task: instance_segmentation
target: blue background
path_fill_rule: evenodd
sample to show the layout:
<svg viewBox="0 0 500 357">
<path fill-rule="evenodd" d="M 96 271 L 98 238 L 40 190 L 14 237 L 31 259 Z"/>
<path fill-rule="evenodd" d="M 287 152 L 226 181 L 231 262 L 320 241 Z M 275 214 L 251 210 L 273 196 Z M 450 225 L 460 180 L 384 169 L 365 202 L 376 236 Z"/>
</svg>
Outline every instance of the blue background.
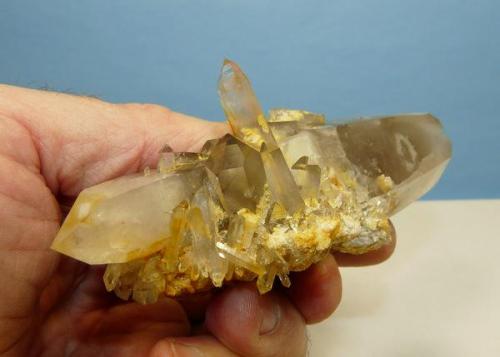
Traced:
<svg viewBox="0 0 500 357">
<path fill-rule="evenodd" d="M 130 0 L 98 1 L 56 1 L 0 0 L 0 82 L 31 87 L 44 87 L 83 94 L 96 95 L 106 100 L 119 102 L 134 101 L 159 103 L 179 111 L 213 120 L 223 120 L 216 92 L 216 81 L 222 60 L 227 57 L 239 62 L 251 79 L 264 107 L 295 107 L 325 113 L 331 119 L 403 112 L 431 112 L 440 118 L 454 143 L 454 157 L 443 179 L 426 198 L 500 198 L 500 183 L 500 1 L 496 0 L 402 0 L 246 1 L 229 0 L 209 1 L 136 1 Z"/>
</svg>

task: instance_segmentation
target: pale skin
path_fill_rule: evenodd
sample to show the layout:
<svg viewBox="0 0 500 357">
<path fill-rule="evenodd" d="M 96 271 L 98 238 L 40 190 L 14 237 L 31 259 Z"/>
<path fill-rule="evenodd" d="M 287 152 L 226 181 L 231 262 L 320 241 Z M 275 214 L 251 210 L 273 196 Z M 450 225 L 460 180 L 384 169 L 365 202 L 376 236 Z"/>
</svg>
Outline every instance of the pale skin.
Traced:
<svg viewBox="0 0 500 357">
<path fill-rule="evenodd" d="M 161 147 L 168 143 L 175 151 L 196 151 L 209 139 L 219 137 L 230 130 L 225 124 L 205 121 L 171 111 L 161 106 L 144 104 L 111 104 L 93 98 L 0 85 L 0 354 L 7 356 L 28 356 L 33 355 L 56 356 L 70 355 L 77 356 L 231 356 L 238 355 L 261 356 L 304 356 L 307 349 L 306 325 L 320 321 L 330 316 L 339 304 L 341 294 L 340 265 L 359 266 L 378 263 L 388 258 L 394 249 L 394 244 L 361 256 L 334 254 L 304 272 L 293 274 L 291 289 L 278 289 L 262 297 L 251 283 L 234 285 L 213 293 L 177 300 L 164 298 L 156 304 L 143 306 L 132 302 L 123 302 L 105 291 L 102 281 L 102 267 L 90 267 L 49 250 L 51 243 L 60 226 L 65 209 L 82 189 L 119 176 L 143 170 L 147 166 L 154 167 Z"/>
</svg>

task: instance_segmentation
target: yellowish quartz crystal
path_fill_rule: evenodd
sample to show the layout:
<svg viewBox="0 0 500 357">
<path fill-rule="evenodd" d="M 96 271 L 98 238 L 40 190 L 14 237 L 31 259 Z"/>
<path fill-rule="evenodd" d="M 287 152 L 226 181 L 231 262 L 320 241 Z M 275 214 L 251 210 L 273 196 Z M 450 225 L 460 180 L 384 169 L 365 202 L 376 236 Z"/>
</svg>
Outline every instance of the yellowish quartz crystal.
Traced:
<svg viewBox="0 0 500 357">
<path fill-rule="evenodd" d="M 161 294 L 177 296 L 221 286 L 231 280 L 255 280 L 260 293 L 270 291 L 277 276 L 283 285 L 290 286 L 289 272 L 304 270 L 331 251 L 360 254 L 380 247 L 393 239 L 388 217 L 423 195 L 438 181 L 451 156 L 451 146 L 438 120 L 429 114 L 408 114 L 362 119 L 339 125 L 326 125 L 324 116 L 304 111 L 283 109 L 272 110 L 266 118 L 247 78 L 235 63 L 225 60 L 219 82 L 219 93 L 223 107 L 234 134 L 207 142 L 201 153 L 175 153 L 166 145 L 156 170 L 146 170 L 144 174 L 123 177 L 86 189 L 80 194 L 52 245 L 53 249 L 89 264 L 108 264 L 104 277 L 106 288 L 125 300 L 131 298 L 141 303 L 154 303 Z"/>
</svg>

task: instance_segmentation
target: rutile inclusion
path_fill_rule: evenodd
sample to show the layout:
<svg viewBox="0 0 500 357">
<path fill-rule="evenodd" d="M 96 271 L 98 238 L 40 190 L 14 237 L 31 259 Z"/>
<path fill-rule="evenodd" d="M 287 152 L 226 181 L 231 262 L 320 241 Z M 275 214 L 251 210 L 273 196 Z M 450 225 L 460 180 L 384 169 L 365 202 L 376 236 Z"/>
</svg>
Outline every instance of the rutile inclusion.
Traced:
<svg viewBox="0 0 500 357">
<path fill-rule="evenodd" d="M 52 249 L 89 264 L 107 264 L 104 280 L 107 290 L 126 300 L 131 298 L 141 303 L 154 303 L 160 295 L 175 296 L 207 290 L 233 280 L 255 281 L 261 294 L 270 291 L 277 276 L 284 286 L 290 286 L 289 272 L 306 269 L 332 251 L 360 254 L 376 249 L 391 241 L 393 234 L 388 218 L 430 190 L 442 174 L 451 156 L 451 146 L 438 120 L 429 114 L 407 114 L 361 119 L 338 125 L 327 125 L 323 115 L 297 110 L 273 109 L 266 118 L 247 78 L 235 63 L 225 60 L 219 81 L 220 100 L 234 134 L 206 142 L 200 153 L 175 153 L 166 145 L 156 169 L 139 174 L 122 177 L 85 189 L 78 197 L 53 243 Z"/>
</svg>

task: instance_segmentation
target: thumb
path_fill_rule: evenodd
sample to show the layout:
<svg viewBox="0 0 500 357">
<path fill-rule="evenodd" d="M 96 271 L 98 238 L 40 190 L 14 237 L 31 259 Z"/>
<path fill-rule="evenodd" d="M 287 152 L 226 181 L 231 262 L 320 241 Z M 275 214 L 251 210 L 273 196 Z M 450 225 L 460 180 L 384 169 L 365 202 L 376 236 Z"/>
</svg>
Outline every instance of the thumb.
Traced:
<svg viewBox="0 0 500 357">
<path fill-rule="evenodd" d="M 121 175 L 138 171 L 147 166 L 155 166 L 160 148 L 167 144 L 177 151 L 198 151 L 206 140 L 221 136 L 230 130 L 226 124 L 206 121 L 172 111 L 162 106 L 150 104 L 112 104 L 93 98 L 0 85 L 0 115 L 10 120 L 13 124 L 22 127 L 33 143 L 30 147 L 31 155 L 23 155 L 24 160 L 31 160 L 30 165 L 38 168 L 52 192 L 66 196 L 74 196 L 84 188 Z M 26 150 L 26 146 L 18 149 Z"/>
</svg>

